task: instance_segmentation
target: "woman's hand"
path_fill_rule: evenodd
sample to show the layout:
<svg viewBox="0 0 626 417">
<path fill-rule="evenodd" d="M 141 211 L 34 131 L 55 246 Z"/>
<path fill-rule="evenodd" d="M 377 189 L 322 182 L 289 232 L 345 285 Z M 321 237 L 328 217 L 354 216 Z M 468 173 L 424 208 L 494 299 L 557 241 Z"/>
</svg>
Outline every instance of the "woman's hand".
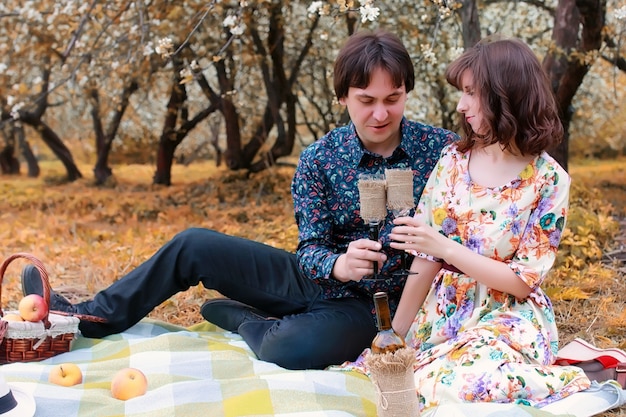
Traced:
<svg viewBox="0 0 626 417">
<path fill-rule="evenodd" d="M 402 250 L 422 252 L 437 258 L 445 259 L 447 253 L 447 249 L 451 241 L 430 226 L 418 219 L 413 217 L 400 217 L 393 220 L 395 225 L 389 236 L 391 240 L 390 246 L 395 249 Z"/>
<path fill-rule="evenodd" d="M 380 242 L 367 239 L 360 239 L 350 243 L 346 252 L 338 257 L 333 268 L 332 275 L 334 278 L 342 282 L 355 281 L 360 281 L 364 276 L 373 275 L 373 264 L 377 261 L 380 268 L 386 260 L 386 255 L 379 251 L 383 248 Z"/>
</svg>

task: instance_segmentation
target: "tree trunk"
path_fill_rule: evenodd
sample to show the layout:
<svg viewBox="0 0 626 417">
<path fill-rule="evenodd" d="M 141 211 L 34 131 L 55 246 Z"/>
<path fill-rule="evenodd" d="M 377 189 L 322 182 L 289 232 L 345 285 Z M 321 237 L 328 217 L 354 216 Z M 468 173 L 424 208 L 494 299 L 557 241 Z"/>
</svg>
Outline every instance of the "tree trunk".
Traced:
<svg viewBox="0 0 626 417">
<path fill-rule="evenodd" d="M 590 68 L 590 64 L 575 57 L 571 53 L 576 52 L 579 56 L 600 49 L 602 40 L 602 29 L 604 25 L 606 5 L 606 0 L 560 0 L 556 10 L 552 39 L 556 47 L 547 54 L 544 60 L 543 65 L 549 76 L 559 109 L 561 121 L 564 128 L 564 139 L 556 149 L 551 150 L 551 155 L 568 171 L 569 129 L 574 112 L 572 104 L 574 96 Z"/>
<path fill-rule="evenodd" d="M 157 153 L 156 170 L 153 179 L 153 184 L 171 185 L 171 168 L 174 158 L 174 153 L 178 144 L 176 140 L 176 128 L 179 115 L 182 111 L 187 98 L 185 86 L 181 84 L 179 75 L 181 66 L 180 60 L 174 59 L 175 69 L 175 75 L 172 82 L 170 97 L 167 107 L 167 112 L 164 123 Z"/>
<path fill-rule="evenodd" d="M 34 128 L 40 135 L 42 139 L 64 166 L 67 173 L 67 180 L 71 182 L 83 177 L 75 163 L 69 149 L 65 146 L 60 138 L 48 125 L 33 114 L 29 112 L 20 112 L 20 119 L 26 124 Z"/>
<path fill-rule="evenodd" d="M 7 144 L 0 152 L 0 170 L 2 174 L 9 175 L 19 175 L 20 167 L 19 161 L 15 156 L 15 147 L 11 144 Z"/>
<path fill-rule="evenodd" d="M 93 88 L 91 92 L 92 109 L 91 113 L 96 139 L 97 159 L 93 170 L 96 184 L 101 186 L 112 174 L 112 170 L 108 165 L 108 160 L 113 142 L 118 130 L 125 112 L 128 107 L 130 98 L 139 87 L 138 83 L 133 80 L 126 85 L 121 94 L 120 104 L 116 108 L 111 119 L 108 127 L 105 132 L 103 126 L 99 98 L 99 93 L 97 88 Z"/>
<path fill-rule="evenodd" d="M 462 7 L 458 10 L 462 21 L 462 33 L 464 46 L 466 49 L 471 47 L 480 41 L 481 37 L 480 22 L 478 12 L 478 8 L 475 0 L 461 0 Z"/>
<path fill-rule="evenodd" d="M 267 38 L 267 49 L 263 44 L 256 27 L 251 27 L 251 33 L 257 55 L 270 58 L 261 62 L 264 84 L 268 99 L 262 121 L 256 130 L 255 134 L 242 150 L 243 162 L 250 172 L 259 172 L 275 164 L 278 158 L 291 154 L 295 142 L 296 122 L 296 105 L 297 99 L 293 91 L 299 73 L 303 62 L 313 44 L 312 39 L 319 21 L 314 19 L 308 30 L 306 41 L 293 65 L 289 68 L 290 74 L 288 78 L 286 72 L 284 44 L 285 30 L 280 1 L 272 5 L 270 17 L 269 32 Z M 266 142 L 270 132 L 276 127 L 276 139 L 271 149 L 263 155 L 257 155 Z M 252 163 L 256 157 L 260 156 L 259 161 Z M 284 104 L 284 116 L 280 115 Z"/>
<path fill-rule="evenodd" d="M 204 93 L 209 99 L 210 105 L 199 112 L 190 120 L 187 105 L 188 98 L 185 84 L 181 83 L 180 74 L 184 64 L 181 57 L 177 56 L 172 59 L 175 68 L 167 110 L 157 153 L 157 164 L 155 173 L 153 177 L 153 184 L 171 185 L 171 170 L 174 159 L 174 154 L 177 147 L 194 128 L 211 114 L 219 110 L 225 100 L 221 99 L 214 93 L 201 73 L 196 74 L 198 82 Z"/>
<path fill-rule="evenodd" d="M 112 175 L 112 171 L 107 163 L 108 153 L 105 148 L 105 135 L 102 120 L 100 116 L 100 107 L 99 92 L 96 86 L 93 86 L 89 93 L 91 105 L 91 114 L 96 147 L 97 160 L 93 170 L 96 184 L 101 185 Z"/>
<path fill-rule="evenodd" d="M 171 169 L 174 158 L 174 153 L 176 149 L 177 145 L 174 140 L 164 139 L 162 135 L 157 153 L 157 167 L 153 179 L 153 184 L 171 185 Z"/>
<path fill-rule="evenodd" d="M 19 160 L 16 158 L 15 153 L 16 144 L 14 127 L 17 123 L 6 124 L 2 123 L 0 126 L 1 132 L 4 139 L 4 148 L 0 152 L 0 173 L 8 175 L 15 175 L 19 174 L 20 168 Z M 10 120 L 8 116 L 6 120 Z"/>
<path fill-rule="evenodd" d="M 28 177 L 35 178 L 39 176 L 40 172 L 40 168 L 37 160 L 27 140 L 26 141 L 23 125 L 19 123 L 14 123 L 13 130 L 14 134 L 17 138 L 18 145 L 20 149 L 22 155 L 26 161 L 28 169 Z"/>
<path fill-rule="evenodd" d="M 241 155 L 241 134 L 239 122 L 239 115 L 235 106 L 230 99 L 223 99 L 222 102 L 221 110 L 224 117 L 226 133 L 226 150 L 223 155 L 223 159 L 227 167 L 231 170 L 241 169 L 243 167 Z"/>
<path fill-rule="evenodd" d="M 41 58 L 43 65 L 41 95 L 36 102 L 36 108 L 32 112 L 26 111 L 19 111 L 19 120 L 25 124 L 33 127 L 47 145 L 62 163 L 66 169 L 68 182 L 74 181 L 83 177 L 74 161 L 70 151 L 64 144 L 60 138 L 42 119 L 48 106 L 48 98 L 47 93 L 49 89 L 50 69 L 50 56 L 45 55 Z"/>
</svg>

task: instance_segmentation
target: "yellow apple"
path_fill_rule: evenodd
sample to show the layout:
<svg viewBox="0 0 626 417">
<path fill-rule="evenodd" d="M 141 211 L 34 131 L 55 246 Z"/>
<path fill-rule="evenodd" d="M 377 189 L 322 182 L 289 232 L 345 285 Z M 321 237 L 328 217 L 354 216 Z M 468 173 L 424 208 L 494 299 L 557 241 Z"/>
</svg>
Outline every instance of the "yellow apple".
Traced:
<svg viewBox="0 0 626 417">
<path fill-rule="evenodd" d="M 36 322 L 41 321 L 45 317 L 48 312 L 48 307 L 43 297 L 37 294 L 31 294 L 26 296 L 21 299 L 18 305 L 18 310 L 20 315 L 25 321 Z"/>
<path fill-rule="evenodd" d="M 8 321 L 15 321 L 22 322 L 24 321 L 22 317 L 18 314 L 12 313 L 8 313 L 2 317 L 3 320 Z"/>
<path fill-rule="evenodd" d="M 82 372 L 79 366 L 75 364 L 71 363 L 64 363 L 53 366 L 49 373 L 48 381 L 55 384 L 63 386 L 71 386 L 76 385 L 82 383 Z"/>
<path fill-rule="evenodd" d="M 111 392 L 113 397 L 120 400 L 127 400 L 129 399 L 146 394 L 148 382 L 146 376 L 139 370 L 135 368 L 125 368 L 118 371 L 114 376 L 111 383 Z"/>
</svg>

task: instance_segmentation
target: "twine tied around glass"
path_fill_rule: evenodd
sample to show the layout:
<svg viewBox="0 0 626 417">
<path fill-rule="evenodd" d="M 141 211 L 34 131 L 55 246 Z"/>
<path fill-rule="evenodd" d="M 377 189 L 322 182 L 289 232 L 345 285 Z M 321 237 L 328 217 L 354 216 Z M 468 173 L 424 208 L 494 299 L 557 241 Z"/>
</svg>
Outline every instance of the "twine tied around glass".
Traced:
<svg viewBox="0 0 626 417">
<path fill-rule="evenodd" d="M 414 179 L 414 174 L 411 168 L 394 168 L 385 170 L 385 176 L 387 184 L 387 206 L 394 218 L 408 216 L 415 206 L 413 193 L 414 187 L 413 181 Z M 407 254 L 404 250 L 401 255 L 401 269 L 396 272 L 400 275 L 410 275 L 409 267 L 407 259 Z"/>
<path fill-rule="evenodd" d="M 408 215 L 411 209 L 414 208 L 413 183 L 413 179 L 414 175 L 412 169 L 408 168 L 409 169 L 385 169 L 385 175 L 387 186 L 387 207 L 394 212 L 395 217 Z"/>
<path fill-rule="evenodd" d="M 415 350 L 409 346 L 395 351 L 381 354 L 369 354 L 365 359 L 365 365 L 369 368 L 370 378 L 375 386 L 377 398 L 377 417 L 420 417 L 419 399 L 415 386 L 413 368 L 415 357 Z"/>
<path fill-rule="evenodd" d="M 386 203 L 387 196 L 386 191 L 386 179 L 382 176 L 372 174 L 368 175 L 367 174 L 359 176 L 358 186 L 360 202 L 360 215 L 362 219 L 368 223 L 377 222 L 384 220 L 387 214 Z"/>
<path fill-rule="evenodd" d="M 387 214 L 386 201 L 387 197 L 386 190 L 386 181 L 383 175 L 375 174 L 360 174 L 357 186 L 359 191 L 360 207 L 360 215 L 363 220 L 368 223 L 369 231 L 369 239 L 378 241 L 380 227 Z M 374 262 L 373 267 L 373 273 L 372 277 L 367 279 L 378 279 L 378 262 Z"/>
</svg>

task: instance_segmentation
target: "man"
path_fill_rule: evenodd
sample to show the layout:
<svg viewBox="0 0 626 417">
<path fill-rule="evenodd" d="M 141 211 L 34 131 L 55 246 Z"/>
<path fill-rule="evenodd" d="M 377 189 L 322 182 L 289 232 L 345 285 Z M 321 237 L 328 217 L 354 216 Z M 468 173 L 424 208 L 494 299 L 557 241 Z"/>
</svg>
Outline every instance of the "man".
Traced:
<svg viewBox="0 0 626 417">
<path fill-rule="evenodd" d="M 259 358 L 290 369 L 320 369 L 354 359 L 370 344 L 376 332 L 372 295 L 378 291 L 387 291 L 393 312 L 407 277 L 392 273 L 400 269 L 400 252 L 389 248 L 390 216 L 381 228 L 379 241 L 368 240 L 368 227 L 359 216 L 358 175 L 365 173 L 383 173 L 385 168 L 412 168 L 414 172 L 414 197 L 416 202 L 443 146 L 458 138 L 452 132 L 406 120 L 403 115 L 408 93 L 414 88 L 414 70 L 409 54 L 399 39 L 389 32 L 359 32 L 350 37 L 339 53 L 334 68 L 334 88 L 340 103 L 347 107 L 352 123 L 333 130 L 303 151 L 292 184 L 295 216 L 299 231 L 299 246 L 295 254 L 252 241 L 204 229 L 189 229 L 177 235 L 147 261 L 88 301 L 73 305 L 56 293 L 51 294 L 51 309 L 106 318 L 106 323 L 81 321 L 79 328 L 85 337 L 100 337 L 123 331 L 143 318 L 155 307 L 176 293 L 202 283 L 204 287 L 217 290 L 227 298 L 207 301 L 200 310 L 203 318 L 226 330 L 239 333 Z M 22 273 L 23 293 L 42 293 L 38 270 L 28 266 Z M 361 281 L 363 277 L 372 274 L 375 261 L 379 265 L 382 279 Z"/>
</svg>

